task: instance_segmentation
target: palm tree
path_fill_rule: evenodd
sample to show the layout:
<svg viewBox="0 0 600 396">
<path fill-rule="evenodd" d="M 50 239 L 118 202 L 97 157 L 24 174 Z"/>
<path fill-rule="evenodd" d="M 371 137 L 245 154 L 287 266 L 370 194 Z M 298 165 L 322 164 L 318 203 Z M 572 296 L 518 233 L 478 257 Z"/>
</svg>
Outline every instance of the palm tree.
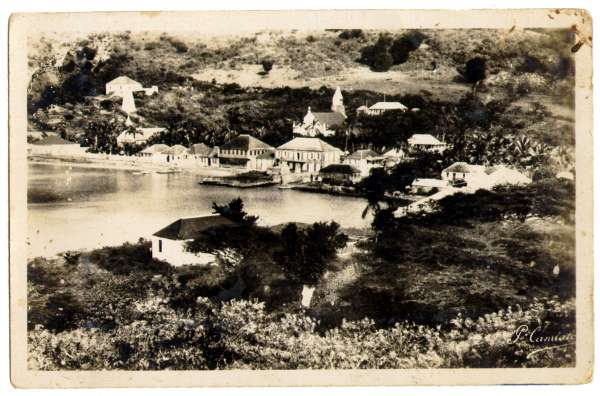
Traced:
<svg viewBox="0 0 600 396">
<path fill-rule="evenodd" d="M 521 135 L 513 141 L 512 145 L 512 149 L 514 157 L 518 161 L 523 163 L 528 162 L 530 153 L 531 146 L 531 142 L 529 138 L 525 135 Z"/>
</svg>

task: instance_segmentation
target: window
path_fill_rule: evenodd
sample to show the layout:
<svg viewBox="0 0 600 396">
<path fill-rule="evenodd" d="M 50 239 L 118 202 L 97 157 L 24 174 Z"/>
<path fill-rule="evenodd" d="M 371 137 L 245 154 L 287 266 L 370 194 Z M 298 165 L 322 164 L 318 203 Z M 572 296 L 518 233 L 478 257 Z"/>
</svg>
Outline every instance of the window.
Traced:
<svg viewBox="0 0 600 396">
<path fill-rule="evenodd" d="M 159 239 L 158 244 L 158 249 L 159 253 L 162 252 L 162 240 Z"/>
</svg>

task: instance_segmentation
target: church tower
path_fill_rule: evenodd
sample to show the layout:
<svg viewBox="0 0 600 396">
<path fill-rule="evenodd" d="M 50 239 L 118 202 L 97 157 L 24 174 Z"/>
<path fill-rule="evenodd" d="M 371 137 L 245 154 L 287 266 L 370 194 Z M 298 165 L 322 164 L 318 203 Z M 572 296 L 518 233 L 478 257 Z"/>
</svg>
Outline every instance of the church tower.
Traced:
<svg viewBox="0 0 600 396">
<path fill-rule="evenodd" d="M 331 109 L 333 112 L 337 112 L 340 113 L 346 117 L 345 108 L 343 102 L 343 97 L 339 86 L 338 86 L 333 96 Z"/>
</svg>

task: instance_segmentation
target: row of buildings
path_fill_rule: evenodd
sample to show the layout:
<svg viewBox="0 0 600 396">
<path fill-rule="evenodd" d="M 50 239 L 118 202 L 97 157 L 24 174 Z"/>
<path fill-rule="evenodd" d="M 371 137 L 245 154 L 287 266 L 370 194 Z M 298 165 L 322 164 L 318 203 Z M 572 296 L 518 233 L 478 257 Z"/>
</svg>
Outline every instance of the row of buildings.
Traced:
<svg viewBox="0 0 600 396">
<path fill-rule="evenodd" d="M 202 167 L 242 168 L 248 170 L 267 171 L 275 167 L 285 168 L 287 173 L 302 175 L 308 180 L 322 173 L 330 173 L 332 178 L 355 181 L 368 175 L 372 168 L 391 166 L 405 158 L 407 154 L 401 149 L 391 149 L 381 154 L 366 148 L 347 155 L 340 149 L 316 137 L 296 137 L 278 147 L 271 146 L 257 138 L 247 134 L 242 134 L 219 147 L 209 147 L 202 143 L 193 145 L 188 148 L 180 145 L 170 146 L 162 144 L 155 144 L 145 148 L 137 155 L 145 160 L 157 163 L 170 163 L 183 166 Z M 442 151 L 446 149 L 446 145 L 430 135 L 415 134 L 408 141 L 408 150 Z"/>
</svg>

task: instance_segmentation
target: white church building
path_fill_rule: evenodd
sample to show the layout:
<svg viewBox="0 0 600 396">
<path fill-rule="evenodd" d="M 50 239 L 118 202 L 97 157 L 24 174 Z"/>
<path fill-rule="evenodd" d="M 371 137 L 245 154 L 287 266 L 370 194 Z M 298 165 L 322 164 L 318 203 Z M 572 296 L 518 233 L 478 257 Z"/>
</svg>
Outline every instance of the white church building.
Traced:
<svg viewBox="0 0 600 396">
<path fill-rule="evenodd" d="M 299 136 L 314 137 L 318 135 L 327 136 L 332 136 L 335 132 L 331 127 L 340 127 L 344 125 L 346 117 L 345 107 L 343 103 L 343 97 L 340 89 L 338 86 L 332 98 L 331 112 L 313 112 L 309 106 L 306 114 L 303 119 L 302 123 L 293 123 L 293 134 Z"/>
</svg>

